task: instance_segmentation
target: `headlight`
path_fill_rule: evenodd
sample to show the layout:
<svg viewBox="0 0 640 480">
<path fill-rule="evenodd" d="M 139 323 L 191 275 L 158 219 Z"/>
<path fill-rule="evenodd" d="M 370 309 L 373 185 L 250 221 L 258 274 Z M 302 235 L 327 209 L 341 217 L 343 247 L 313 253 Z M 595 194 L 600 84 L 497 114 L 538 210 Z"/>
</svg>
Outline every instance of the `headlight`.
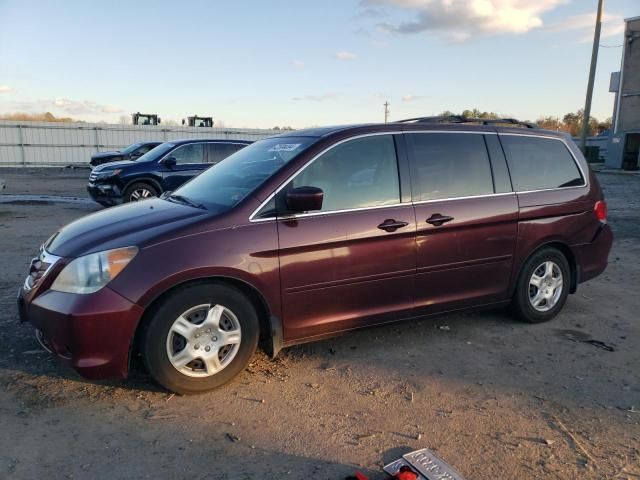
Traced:
<svg viewBox="0 0 640 480">
<path fill-rule="evenodd" d="M 116 277 L 138 253 L 138 247 L 126 247 L 87 255 L 75 259 L 64 268 L 52 284 L 51 290 L 70 293 L 85 294 L 93 293 L 99 290 Z"/>
<path fill-rule="evenodd" d="M 113 170 L 110 170 L 96 173 L 96 180 L 103 180 L 114 177 L 121 173 L 122 169 L 117 169 Z"/>
</svg>

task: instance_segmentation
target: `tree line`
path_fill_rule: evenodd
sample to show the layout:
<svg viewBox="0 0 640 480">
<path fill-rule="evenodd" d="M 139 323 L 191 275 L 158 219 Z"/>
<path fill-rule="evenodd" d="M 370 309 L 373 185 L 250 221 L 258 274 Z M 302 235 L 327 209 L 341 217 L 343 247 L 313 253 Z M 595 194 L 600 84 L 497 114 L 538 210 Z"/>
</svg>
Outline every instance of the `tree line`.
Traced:
<svg viewBox="0 0 640 480">
<path fill-rule="evenodd" d="M 584 113 L 583 108 L 575 112 L 570 112 L 561 117 L 553 116 L 545 116 L 541 117 L 535 122 L 540 128 L 566 132 L 574 136 L 578 136 L 581 130 Z M 55 117 L 51 112 L 39 113 L 27 113 L 18 112 L 0 115 L 0 119 L 4 120 L 21 121 L 60 122 L 75 122 L 84 123 L 83 121 L 74 119 L 69 117 Z M 592 115 L 589 120 L 589 135 L 597 135 L 611 128 L 612 121 L 610 117 L 601 122 Z M 494 112 L 482 111 L 475 109 L 464 109 L 460 115 L 471 118 L 490 119 L 504 118 Z M 289 126 L 277 126 L 272 129 L 286 131 L 294 129 Z M 447 110 L 439 114 L 442 116 L 452 116 L 457 115 L 452 112 Z M 121 116 L 120 123 L 125 124 L 130 122 L 129 117 Z M 168 120 L 163 122 L 164 125 L 178 125 L 178 122 Z M 224 122 L 217 122 L 217 126 L 224 126 Z"/>
<path fill-rule="evenodd" d="M 540 117 L 534 122 L 526 121 L 537 124 L 540 128 L 551 130 L 566 132 L 573 136 L 579 136 L 581 131 L 585 111 L 581 109 L 576 112 L 570 112 L 561 117 L 553 116 L 544 116 Z M 589 122 L 589 136 L 597 135 L 611 128 L 612 122 L 611 116 L 603 121 L 601 121 L 590 115 Z M 482 111 L 475 109 L 465 109 L 460 115 L 471 118 L 488 119 L 496 119 L 505 117 L 493 112 Z M 457 115 L 450 111 L 445 111 L 440 114 L 442 116 L 448 116 Z"/>
<path fill-rule="evenodd" d="M 0 114 L 0 120 L 21 121 L 50 122 L 76 122 L 83 123 L 85 122 L 68 117 L 55 117 L 52 113 L 48 112 L 42 113 L 30 113 L 16 112 L 14 113 Z"/>
</svg>

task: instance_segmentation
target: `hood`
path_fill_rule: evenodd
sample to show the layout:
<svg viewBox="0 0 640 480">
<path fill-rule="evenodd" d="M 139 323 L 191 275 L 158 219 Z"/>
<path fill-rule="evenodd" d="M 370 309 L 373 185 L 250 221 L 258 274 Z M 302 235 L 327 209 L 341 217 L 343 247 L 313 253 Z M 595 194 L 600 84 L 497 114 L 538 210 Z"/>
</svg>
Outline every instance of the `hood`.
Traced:
<svg viewBox="0 0 640 480">
<path fill-rule="evenodd" d="M 86 216 L 65 226 L 50 238 L 45 245 L 45 249 L 50 253 L 63 257 L 76 257 L 95 252 L 116 248 L 131 246 L 141 247 L 163 234 L 188 225 L 209 216 L 207 211 L 159 199 L 152 199 L 111 208 Z"/>
<path fill-rule="evenodd" d="M 114 170 L 118 168 L 128 167 L 134 164 L 135 162 L 128 160 L 121 160 L 123 161 L 118 161 L 106 163 L 97 166 L 91 171 L 97 173 L 105 171 Z"/>
</svg>

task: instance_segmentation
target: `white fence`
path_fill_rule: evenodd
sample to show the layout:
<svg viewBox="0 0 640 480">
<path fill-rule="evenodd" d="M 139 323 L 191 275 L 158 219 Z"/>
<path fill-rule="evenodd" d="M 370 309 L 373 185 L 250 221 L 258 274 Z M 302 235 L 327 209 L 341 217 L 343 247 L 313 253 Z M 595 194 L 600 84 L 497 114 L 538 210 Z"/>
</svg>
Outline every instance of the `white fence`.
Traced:
<svg viewBox="0 0 640 480">
<path fill-rule="evenodd" d="M 189 138 L 203 138 L 257 140 L 281 133 L 276 130 L 252 129 L 188 127 L 172 126 L 142 126 L 80 123 L 28 122 L 0 121 L 0 167 L 88 165 L 91 155 L 97 152 L 115 150 L 140 141 L 165 141 Z"/>
</svg>

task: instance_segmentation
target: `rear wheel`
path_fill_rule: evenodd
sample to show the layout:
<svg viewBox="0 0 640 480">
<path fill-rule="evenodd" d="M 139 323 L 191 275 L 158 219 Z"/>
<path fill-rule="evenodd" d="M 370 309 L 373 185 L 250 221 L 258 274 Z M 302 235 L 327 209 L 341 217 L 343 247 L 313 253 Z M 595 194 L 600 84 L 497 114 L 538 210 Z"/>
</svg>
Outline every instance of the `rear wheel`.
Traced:
<svg viewBox="0 0 640 480">
<path fill-rule="evenodd" d="M 179 393 L 200 393 L 223 385 L 244 369 L 257 347 L 259 332 L 258 316 L 249 299 L 239 291 L 231 286 L 219 284 L 198 284 L 180 288 L 169 295 L 156 309 L 143 334 L 142 351 L 146 366 L 154 379 L 167 389 Z"/>
<path fill-rule="evenodd" d="M 150 198 L 157 197 L 159 193 L 157 189 L 151 185 L 147 183 L 141 182 L 136 182 L 125 189 L 123 196 L 123 200 L 125 203 L 138 201 L 145 200 Z"/>
<path fill-rule="evenodd" d="M 519 318 L 530 323 L 538 323 L 550 320 L 556 316 L 562 309 L 567 299 L 571 276 L 569 264 L 563 253 L 554 248 L 544 248 L 530 257 L 525 264 L 518 280 L 513 300 L 513 309 Z"/>
</svg>

